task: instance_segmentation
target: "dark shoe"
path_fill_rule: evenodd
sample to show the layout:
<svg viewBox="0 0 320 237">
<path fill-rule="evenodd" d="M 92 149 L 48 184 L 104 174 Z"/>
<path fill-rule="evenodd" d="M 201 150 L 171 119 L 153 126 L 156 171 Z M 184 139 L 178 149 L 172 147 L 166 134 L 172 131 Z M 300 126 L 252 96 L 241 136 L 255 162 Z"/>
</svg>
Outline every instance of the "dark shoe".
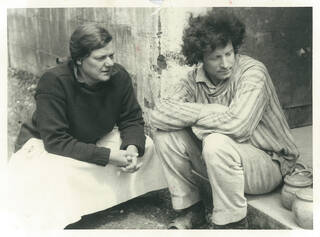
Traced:
<svg viewBox="0 0 320 237">
<path fill-rule="evenodd" d="M 185 209 L 180 212 L 179 213 L 178 217 L 176 218 L 169 224 L 168 229 L 195 229 L 200 227 L 204 224 L 206 223 L 205 213 L 205 209 L 203 204 L 202 202 L 198 202 L 190 207 Z"/>
<path fill-rule="evenodd" d="M 231 223 L 224 225 L 217 225 L 213 223 L 209 226 L 209 229 L 248 229 L 249 227 L 248 221 L 246 217 L 245 218 L 239 221 Z"/>
</svg>

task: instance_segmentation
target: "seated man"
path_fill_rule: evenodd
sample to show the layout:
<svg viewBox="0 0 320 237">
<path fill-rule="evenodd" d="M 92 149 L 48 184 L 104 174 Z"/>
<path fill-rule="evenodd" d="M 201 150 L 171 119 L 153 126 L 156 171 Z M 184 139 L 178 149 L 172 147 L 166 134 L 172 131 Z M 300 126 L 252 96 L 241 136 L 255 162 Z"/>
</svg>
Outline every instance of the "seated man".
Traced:
<svg viewBox="0 0 320 237">
<path fill-rule="evenodd" d="M 265 66 L 260 62 L 248 56 L 238 54 L 238 50 L 243 41 L 246 26 L 234 16 L 225 13 L 219 14 L 212 11 L 203 16 L 194 17 L 191 13 L 188 27 L 184 30 L 182 50 L 188 65 L 198 65 L 188 76 L 179 83 L 173 95 L 168 99 L 160 100 L 151 115 L 151 123 L 157 130 L 154 137 L 157 152 L 161 159 L 171 195 L 173 208 L 179 212 L 178 218 L 173 221 L 169 228 L 195 228 L 205 222 L 204 208 L 195 179 L 191 171 L 192 169 L 208 178 L 212 189 L 213 209 L 210 227 L 215 229 L 224 228 L 248 228 L 247 216 L 247 203 L 244 194 L 262 194 L 272 191 L 281 184 L 283 176 L 291 172 L 294 167 L 299 154 L 278 99 L 271 79 Z"/>
<path fill-rule="evenodd" d="M 166 187 L 165 179 L 163 175 L 160 162 L 154 155 L 154 148 L 152 140 L 144 134 L 144 121 L 141 108 L 136 98 L 130 75 L 124 67 L 114 61 L 114 56 L 116 49 L 114 41 L 108 30 L 98 23 L 87 23 L 76 28 L 69 39 L 70 59 L 62 64 L 47 70 L 40 78 L 35 95 L 36 109 L 31 119 L 22 125 L 16 144 L 16 151 L 12 156 L 8 165 L 8 194 L 9 200 L 6 204 L 6 212 L 13 216 L 10 221 L 14 228 L 27 229 L 61 229 L 81 219 L 81 216 L 104 210 L 146 193 Z"/>
</svg>

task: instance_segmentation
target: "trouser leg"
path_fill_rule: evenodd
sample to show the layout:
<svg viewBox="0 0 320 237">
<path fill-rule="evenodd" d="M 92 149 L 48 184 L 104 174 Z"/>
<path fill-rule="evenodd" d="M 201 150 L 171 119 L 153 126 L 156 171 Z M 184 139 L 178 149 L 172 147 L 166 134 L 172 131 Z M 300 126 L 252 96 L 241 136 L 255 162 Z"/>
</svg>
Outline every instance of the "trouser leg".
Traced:
<svg viewBox="0 0 320 237">
<path fill-rule="evenodd" d="M 211 185 L 213 198 L 213 206 L 212 221 L 218 225 L 222 225 L 241 220 L 247 215 L 247 202 L 244 193 L 253 194 L 260 194 L 269 192 L 276 188 L 281 183 L 282 178 L 278 164 L 274 161 L 272 161 L 270 156 L 261 150 L 258 149 L 249 144 L 242 143 L 238 143 L 226 135 L 215 133 L 206 137 L 203 142 L 203 157 L 205 161 L 209 180 Z"/>
<path fill-rule="evenodd" d="M 191 133 L 186 129 L 172 132 L 165 132 L 159 131 L 154 134 L 154 141 L 156 150 L 159 157 L 162 162 L 164 172 L 168 185 L 169 190 L 171 194 L 173 208 L 177 210 L 186 208 L 200 201 L 200 197 L 198 188 L 190 169 L 200 166 L 199 161 L 201 158 L 201 150 L 199 146 L 200 144 L 193 138 Z"/>
</svg>

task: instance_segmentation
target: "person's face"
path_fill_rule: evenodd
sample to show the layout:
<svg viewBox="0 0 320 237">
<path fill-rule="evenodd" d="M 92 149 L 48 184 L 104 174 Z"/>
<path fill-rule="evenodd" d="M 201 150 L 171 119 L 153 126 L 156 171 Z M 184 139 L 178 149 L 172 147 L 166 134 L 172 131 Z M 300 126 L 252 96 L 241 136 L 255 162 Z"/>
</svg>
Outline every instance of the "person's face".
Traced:
<svg viewBox="0 0 320 237">
<path fill-rule="evenodd" d="M 92 51 L 91 54 L 80 62 L 80 67 L 81 73 L 83 73 L 86 78 L 91 85 L 101 81 L 107 81 L 109 80 L 111 76 L 113 71 L 112 68 L 114 64 L 113 58 L 114 54 L 114 50 L 112 42 L 109 42 L 107 45 L 102 48 L 98 49 Z"/>
<path fill-rule="evenodd" d="M 231 76 L 233 67 L 235 62 L 235 55 L 233 46 L 230 40 L 229 43 L 224 47 L 218 47 L 213 51 L 204 55 L 203 62 L 204 69 L 209 77 L 210 80 L 215 84 L 217 84 L 223 80 L 227 79 Z"/>
</svg>

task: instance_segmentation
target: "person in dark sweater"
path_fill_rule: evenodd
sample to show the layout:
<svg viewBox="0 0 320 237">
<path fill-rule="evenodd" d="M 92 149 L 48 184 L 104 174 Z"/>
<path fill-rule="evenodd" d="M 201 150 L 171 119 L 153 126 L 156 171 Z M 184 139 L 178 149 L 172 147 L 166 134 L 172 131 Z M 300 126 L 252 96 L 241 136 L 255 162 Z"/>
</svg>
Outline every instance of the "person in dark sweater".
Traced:
<svg viewBox="0 0 320 237">
<path fill-rule="evenodd" d="M 31 122 L 23 124 L 16 143 L 16 150 L 20 149 L 24 143 L 32 137 L 42 139 L 46 150 L 51 153 L 101 165 L 105 165 L 112 161 L 117 165 L 128 165 L 124 155 L 128 153 L 143 155 L 145 143 L 144 126 L 141 109 L 135 97 L 130 76 L 122 66 L 113 62 L 114 53 L 111 35 L 106 31 L 101 33 L 102 39 L 93 45 L 88 39 L 78 40 L 82 37 L 91 37 L 82 33 L 89 30 L 89 26 L 83 26 L 74 33 L 71 39 L 70 48 L 72 60 L 62 65 L 49 70 L 41 77 L 35 94 L 36 104 L 36 110 L 33 115 Z M 112 151 L 108 148 L 95 146 L 96 141 L 112 130 L 116 124 L 120 129 L 122 143 L 119 151 Z M 97 48 L 89 56 L 90 50 Z"/>
<path fill-rule="evenodd" d="M 144 134 L 144 122 L 141 109 L 136 99 L 130 76 L 123 66 L 114 62 L 114 48 L 112 37 L 106 29 L 96 24 L 87 24 L 78 27 L 71 36 L 70 43 L 70 59 L 66 62 L 48 70 L 40 78 L 35 94 L 36 108 L 31 120 L 22 125 L 15 147 L 16 151 L 11 159 L 10 170 L 14 180 L 28 176 L 30 182 L 22 182 L 16 181 L 11 195 L 17 197 L 16 192 L 24 192 L 23 200 L 15 199 L 12 206 L 20 207 L 18 211 L 23 216 L 32 216 L 37 219 L 27 222 L 39 226 L 39 220 L 43 228 L 50 227 L 63 227 L 67 224 L 77 220 L 83 215 L 96 211 L 102 210 L 147 192 L 167 187 L 159 162 L 154 156 L 154 150 L 152 140 Z M 24 195 L 30 191 L 51 197 L 43 202 L 34 199 L 34 194 Z M 46 211 L 51 220 L 33 211 L 41 208 Z M 44 182 L 35 184 L 30 177 Z M 63 201 L 59 202 L 62 193 Z M 69 212 L 65 210 L 74 210 Z"/>
</svg>

